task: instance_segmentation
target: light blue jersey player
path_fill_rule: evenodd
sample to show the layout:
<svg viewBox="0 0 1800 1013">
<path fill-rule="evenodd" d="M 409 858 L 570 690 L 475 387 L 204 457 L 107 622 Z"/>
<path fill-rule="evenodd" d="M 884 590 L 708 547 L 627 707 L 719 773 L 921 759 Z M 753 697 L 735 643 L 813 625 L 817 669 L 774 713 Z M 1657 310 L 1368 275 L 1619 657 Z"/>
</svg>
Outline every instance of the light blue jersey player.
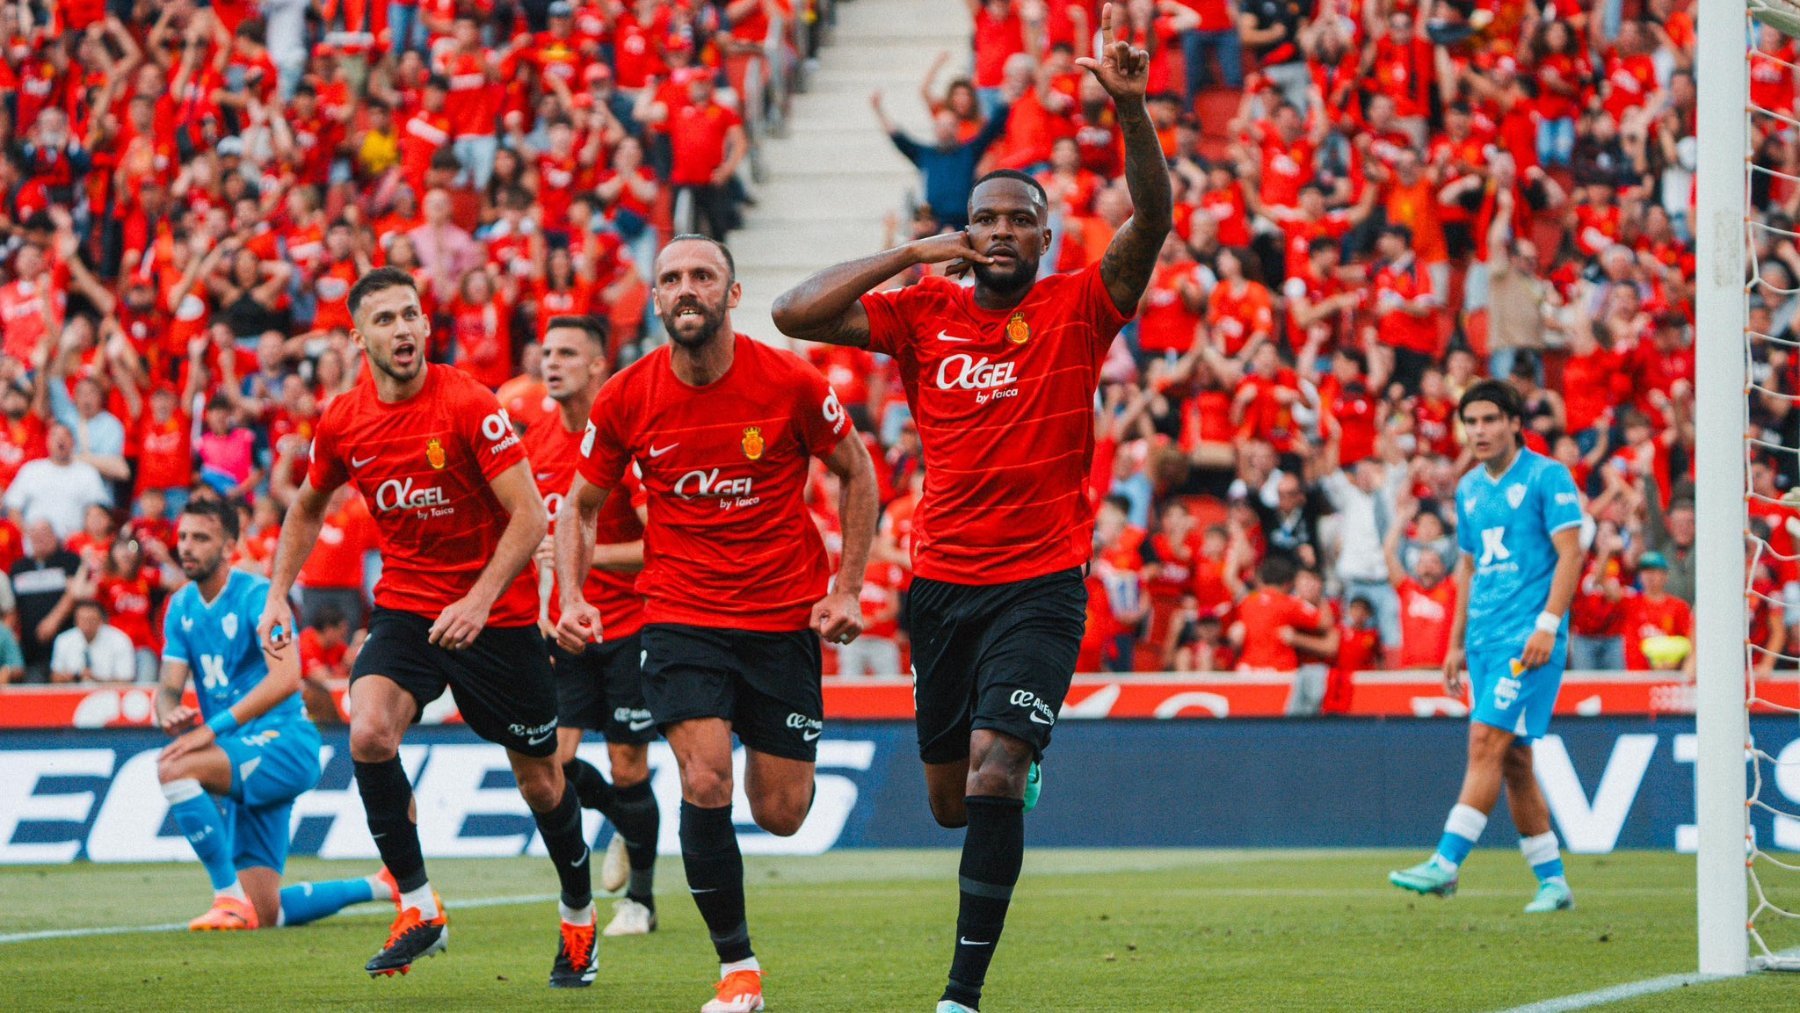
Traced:
<svg viewBox="0 0 1800 1013">
<path fill-rule="evenodd" d="M 1474 385 L 1464 395 L 1458 408 L 1477 467 L 1460 480 L 1456 496 L 1459 595 L 1444 672 L 1447 690 L 1457 696 L 1463 691 L 1465 659 L 1472 704 L 1467 766 L 1459 798 L 1449 817 L 1435 855 L 1419 866 L 1390 873 L 1390 882 L 1404 889 L 1448 897 L 1457 888 L 1459 868 L 1482 833 L 1504 784 L 1524 855 L 1541 885 L 1526 912 L 1543 914 L 1573 906 L 1548 808 L 1533 771 L 1532 743 L 1548 729 L 1566 662 L 1569 611 L 1582 567 L 1580 497 L 1567 467 L 1521 446 L 1522 403 L 1513 386 L 1490 379 Z"/>
<path fill-rule="evenodd" d="M 165 646 L 156 704 L 159 723 L 176 738 L 159 757 L 158 776 L 176 823 L 208 871 L 216 895 L 212 907 L 189 924 L 192 930 L 233 930 L 306 923 L 336 912 L 348 904 L 395 896 L 393 880 L 385 871 L 365 878 L 279 887 L 287 855 L 293 800 L 319 782 L 320 736 L 302 706 L 300 664 L 292 651 L 270 668 L 256 634 L 268 591 L 267 579 L 228 567 L 238 533 L 237 511 L 216 501 L 189 502 L 178 521 L 178 560 L 190 581 L 171 598 L 165 616 Z M 191 673 L 194 677 L 199 709 L 181 703 Z"/>
</svg>

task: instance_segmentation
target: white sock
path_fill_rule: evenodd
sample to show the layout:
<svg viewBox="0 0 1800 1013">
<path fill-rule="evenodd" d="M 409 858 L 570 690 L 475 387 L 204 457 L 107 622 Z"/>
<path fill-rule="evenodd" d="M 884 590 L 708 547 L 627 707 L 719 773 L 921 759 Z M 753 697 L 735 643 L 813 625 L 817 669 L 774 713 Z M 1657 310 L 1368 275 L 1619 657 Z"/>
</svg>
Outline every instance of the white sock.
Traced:
<svg viewBox="0 0 1800 1013">
<path fill-rule="evenodd" d="M 1542 834 L 1520 839 L 1520 847 L 1528 866 L 1534 867 L 1557 858 L 1559 849 L 1555 831 L 1548 831 Z"/>
<path fill-rule="evenodd" d="M 559 909 L 562 921 L 568 924 L 579 926 L 587 926 L 594 924 L 595 908 L 592 902 L 580 909 L 575 909 L 563 904 L 559 901 Z"/>
<path fill-rule="evenodd" d="M 439 914 L 436 901 L 428 882 L 413 890 L 403 892 L 401 898 L 401 909 L 412 908 L 419 910 L 421 919 L 428 921 L 434 918 Z"/>
<path fill-rule="evenodd" d="M 761 967 L 757 959 L 753 956 L 744 960 L 719 965 L 721 979 L 735 972 L 745 970 L 761 972 Z"/>
<path fill-rule="evenodd" d="M 173 806 L 197 797 L 203 794 L 204 790 L 197 779 L 184 778 L 168 782 L 161 785 L 161 790 L 169 804 Z"/>
<path fill-rule="evenodd" d="M 378 874 L 372 874 L 363 878 L 370 884 L 373 900 L 386 900 L 391 901 L 395 899 L 393 890 L 388 881 Z"/>
<path fill-rule="evenodd" d="M 215 890 L 215 897 L 229 897 L 238 901 L 247 903 L 247 897 L 240 882 L 236 881 L 222 889 Z"/>
</svg>

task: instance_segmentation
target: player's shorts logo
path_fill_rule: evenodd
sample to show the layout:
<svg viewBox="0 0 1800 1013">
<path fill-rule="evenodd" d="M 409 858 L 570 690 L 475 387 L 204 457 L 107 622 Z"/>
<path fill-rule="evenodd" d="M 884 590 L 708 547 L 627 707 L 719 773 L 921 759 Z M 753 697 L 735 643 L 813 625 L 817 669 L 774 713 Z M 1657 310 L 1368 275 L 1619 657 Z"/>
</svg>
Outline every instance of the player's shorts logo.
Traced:
<svg viewBox="0 0 1800 1013">
<path fill-rule="evenodd" d="M 1028 690 L 1014 690 L 1008 701 L 1013 705 L 1027 709 L 1029 720 L 1034 723 L 1046 725 L 1055 725 L 1055 714 L 1048 704 Z"/>
<path fill-rule="evenodd" d="M 1022 312 L 1015 312 L 1009 319 L 1005 328 L 1006 337 L 1012 344 L 1021 345 L 1027 342 L 1030 337 L 1030 328 L 1023 316 Z"/>
<path fill-rule="evenodd" d="M 433 437 L 428 442 L 426 448 L 426 454 L 428 462 L 433 469 L 441 470 L 446 466 L 447 455 L 439 439 Z"/>
<path fill-rule="evenodd" d="M 760 459 L 765 449 L 765 444 L 760 427 L 750 426 L 743 429 L 742 446 L 743 452 L 748 459 L 754 461 Z"/>
<path fill-rule="evenodd" d="M 822 733 L 823 724 L 822 720 L 810 718 L 797 712 L 791 712 L 786 721 L 786 726 L 790 729 L 801 730 L 803 741 L 809 742 L 818 739 Z"/>
</svg>

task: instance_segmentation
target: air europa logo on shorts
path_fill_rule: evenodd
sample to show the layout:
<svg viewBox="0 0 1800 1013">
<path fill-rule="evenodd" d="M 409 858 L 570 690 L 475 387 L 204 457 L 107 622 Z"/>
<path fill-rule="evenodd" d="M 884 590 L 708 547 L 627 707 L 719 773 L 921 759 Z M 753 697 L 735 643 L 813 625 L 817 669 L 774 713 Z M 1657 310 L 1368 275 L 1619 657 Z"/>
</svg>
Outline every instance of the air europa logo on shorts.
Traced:
<svg viewBox="0 0 1800 1013">
<path fill-rule="evenodd" d="M 448 505 L 448 498 L 442 488 L 436 486 L 416 487 L 412 478 L 386 480 L 378 486 L 375 496 L 375 505 L 378 511 L 386 511 Z"/>
<path fill-rule="evenodd" d="M 978 358 L 965 353 L 958 353 L 946 357 L 940 364 L 937 376 L 937 386 L 943 390 L 989 390 L 1006 386 L 1016 382 L 1016 362 L 991 363 L 988 357 L 982 356 Z"/>
<path fill-rule="evenodd" d="M 1034 724 L 1054 725 L 1056 718 L 1055 712 L 1046 702 L 1030 691 L 1021 689 L 1013 692 L 1010 697 L 1010 704 L 1028 709 L 1028 717 Z"/>
<path fill-rule="evenodd" d="M 791 712 L 786 720 L 786 725 L 789 729 L 802 730 L 802 739 L 809 742 L 815 740 L 822 734 L 823 724 L 822 720 L 810 718 L 797 712 Z"/>
</svg>

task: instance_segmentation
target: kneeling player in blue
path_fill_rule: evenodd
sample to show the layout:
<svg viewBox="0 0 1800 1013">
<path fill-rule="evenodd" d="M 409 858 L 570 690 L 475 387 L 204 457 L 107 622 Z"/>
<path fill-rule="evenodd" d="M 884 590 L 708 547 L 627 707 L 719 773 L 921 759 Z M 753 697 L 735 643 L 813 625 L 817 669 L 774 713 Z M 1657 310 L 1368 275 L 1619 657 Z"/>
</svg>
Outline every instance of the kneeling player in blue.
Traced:
<svg viewBox="0 0 1800 1013">
<path fill-rule="evenodd" d="M 316 785 L 321 774 L 319 733 L 303 711 L 297 655 L 291 651 L 270 667 L 255 632 L 267 597 L 267 579 L 228 567 L 238 534 L 238 515 L 232 507 L 213 500 L 188 503 L 177 523 L 179 564 L 190 581 L 171 598 L 165 616 L 165 645 L 156 704 L 159 723 L 177 738 L 159 757 L 158 776 L 176 822 L 206 868 L 216 895 L 211 909 L 190 923 L 190 930 L 234 930 L 307 923 L 335 913 L 349 904 L 398 896 L 388 871 L 361 878 L 280 887 L 288 850 L 292 800 Z M 191 672 L 195 671 L 199 710 L 181 703 Z"/>
<path fill-rule="evenodd" d="M 1532 743 L 1547 732 L 1566 662 L 1569 611 L 1582 567 L 1580 496 L 1566 466 L 1522 446 L 1522 400 L 1511 385 L 1490 379 L 1471 386 L 1457 408 L 1477 466 L 1462 478 L 1457 488 L 1458 598 L 1444 673 L 1447 691 L 1462 694 L 1465 663 L 1473 702 L 1465 779 L 1435 854 L 1421 865 L 1390 873 L 1390 883 L 1409 891 L 1449 896 L 1458 885 L 1458 870 L 1480 836 L 1504 786 L 1524 857 L 1541 884 L 1526 912 L 1545 913 L 1573 907 L 1548 807 L 1533 768 Z"/>
</svg>

